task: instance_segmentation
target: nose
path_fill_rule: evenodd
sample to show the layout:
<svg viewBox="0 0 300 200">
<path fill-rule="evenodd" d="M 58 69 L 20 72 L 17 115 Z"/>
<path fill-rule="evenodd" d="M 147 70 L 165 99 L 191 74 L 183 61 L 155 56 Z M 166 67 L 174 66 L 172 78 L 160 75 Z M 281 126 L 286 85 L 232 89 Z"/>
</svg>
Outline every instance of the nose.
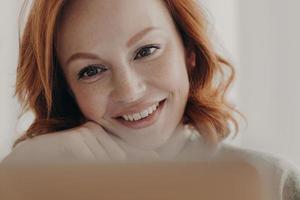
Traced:
<svg viewBox="0 0 300 200">
<path fill-rule="evenodd" d="M 143 77 L 131 68 L 127 66 L 128 67 L 122 67 L 122 70 L 115 71 L 113 74 L 113 80 L 114 88 L 111 94 L 111 96 L 112 100 L 116 103 L 125 104 L 136 101 L 137 100 L 141 98 L 145 95 L 146 87 L 146 85 L 143 79 Z"/>
</svg>

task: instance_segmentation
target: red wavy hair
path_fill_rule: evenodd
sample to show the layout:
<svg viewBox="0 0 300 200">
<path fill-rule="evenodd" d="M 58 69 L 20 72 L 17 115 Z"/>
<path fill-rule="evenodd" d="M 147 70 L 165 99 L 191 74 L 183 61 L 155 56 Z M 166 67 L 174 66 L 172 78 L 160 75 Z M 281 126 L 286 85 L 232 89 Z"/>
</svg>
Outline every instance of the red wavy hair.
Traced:
<svg viewBox="0 0 300 200">
<path fill-rule="evenodd" d="M 79 125 L 85 122 L 84 118 L 76 102 L 69 94 L 67 84 L 57 60 L 55 49 L 55 39 L 60 17 L 63 11 L 64 6 L 67 6 L 67 0 L 35 0 L 32 5 L 20 41 L 19 56 L 15 94 L 21 103 L 23 108 L 23 113 L 29 110 L 33 111 L 35 118 L 33 122 L 24 135 L 15 142 L 15 145 L 19 142 L 35 136 L 71 128 Z M 164 0 L 167 7 L 175 23 L 180 34 L 185 47 L 190 52 L 194 52 L 196 60 L 195 67 L 187 66 L 187 69 L 190 82 L 190 88 L 188 100 L 183 117 L 185 124 L 192 124 L 205 139 L 211 143 L 215 144 L 228 136 L 231 131 L 230 125 L 233 124 L 237 134 L 239 126 L 234 114 L 239 112 L 230 104 L 226 100 L 226 93 L 235 76 L 235 71 L 232 65 L 226 60 L 216 53 L 207 35 L 207 22 L 198 0 Z"/>
</svg>

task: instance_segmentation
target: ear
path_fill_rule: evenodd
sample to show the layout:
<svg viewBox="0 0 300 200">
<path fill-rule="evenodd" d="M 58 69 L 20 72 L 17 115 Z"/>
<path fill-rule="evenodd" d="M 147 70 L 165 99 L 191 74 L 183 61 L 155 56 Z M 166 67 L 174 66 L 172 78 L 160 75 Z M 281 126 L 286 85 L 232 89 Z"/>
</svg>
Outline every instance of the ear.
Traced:
<svg viewBox="0 0 300 200">
<path fill-rule="evenodd" d="M 187 48 L 185 54 L 186 52 L 186 62 L 187 66 L 189 66 L 193 68 L 194 66 L 195 68 L 196 62 L 196 55 L 194 50 L 190 48 Z"/>
</svg>

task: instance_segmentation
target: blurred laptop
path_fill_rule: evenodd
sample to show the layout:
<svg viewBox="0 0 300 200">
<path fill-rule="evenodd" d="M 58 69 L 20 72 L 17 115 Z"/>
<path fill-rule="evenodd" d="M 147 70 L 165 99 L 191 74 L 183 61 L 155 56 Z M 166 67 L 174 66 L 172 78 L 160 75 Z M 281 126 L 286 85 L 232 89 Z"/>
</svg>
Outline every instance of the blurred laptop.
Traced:
<svg viewBox="0 0 300 200">
<path fill-rule="evenodd" d="M 162 162 L 158 163 L 120 163 L 83 165 L 39 166 L 11 166 L 0 169 L 0 200 L 49 200 L 90 200 L 94 199 L 109 200 L 154 200 L 158 199 L 167 200 L 197 200 L 202 199 L 215 200 L 254 200 L 262 199 L 261 183 L 257 171 L 248 164 L 240 162 Z"/>
</svg>

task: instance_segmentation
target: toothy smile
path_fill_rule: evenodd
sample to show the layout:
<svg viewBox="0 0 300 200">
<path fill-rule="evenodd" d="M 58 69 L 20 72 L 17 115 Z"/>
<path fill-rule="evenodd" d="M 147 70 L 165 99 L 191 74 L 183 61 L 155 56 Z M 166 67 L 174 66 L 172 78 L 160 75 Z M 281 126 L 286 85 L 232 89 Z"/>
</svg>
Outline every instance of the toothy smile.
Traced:
<svg viewBox="0 0 300 200">
<path fill-rule="evenodd" d="M 147 117 L 154 112 L 157 108 L 159 104 L 158 101 L 157 103 L 147 108 L 146 109 L 136 113 L 124 115 L 122 115 L 122 118 L 127 121 L 136 121 Z"/>
<path fill-rule="evenodd" d="M 133 110 L 130 112 L 123 113 L 117 116 L 119 116 L 120 117 L 116 117 L 117 122 L 118 122 L 127 127 L 135 129 L 145 128 L 152 125 L 157 121 L 158 121 L 161 113 L 164 107 L 166 100 L 167 99 L 165 99 L 156 103 L 150 104 L 151 106 L 141 107 L 140 112 L 139 109 L 134 108 L 130 108 Z"/>
</svg>

